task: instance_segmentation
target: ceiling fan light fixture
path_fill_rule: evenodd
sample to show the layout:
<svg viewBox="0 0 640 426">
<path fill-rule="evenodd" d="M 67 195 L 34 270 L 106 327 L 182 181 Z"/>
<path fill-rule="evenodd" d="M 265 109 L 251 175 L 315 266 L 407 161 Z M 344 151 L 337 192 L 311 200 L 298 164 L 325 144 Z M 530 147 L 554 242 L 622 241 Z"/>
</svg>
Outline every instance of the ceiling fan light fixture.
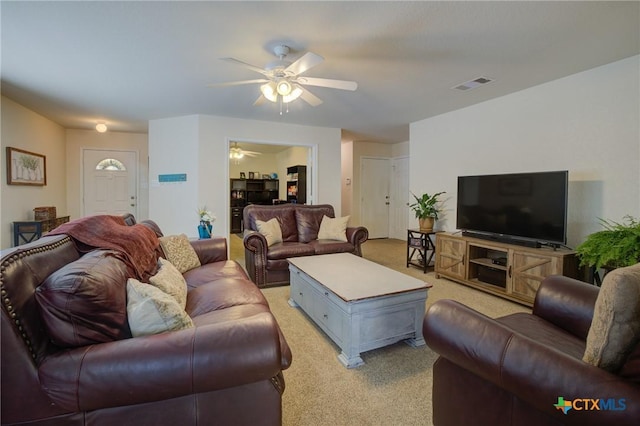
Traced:
<svg viewBox="0 0 640 426">
<path fill-rule="evenodd" d="M 286 96 L 290 94 L 292 90 L 292 86 L 291 85 L 287 80 L 284 79 L 277 82 L 277 93 L 282 96 Z"/>
<path fill-rule="evenodd" d="M 303 92 L 302 88 L 300 87 L 301 86 L 295 85 L 293 89 L 288 95 L 283 95 L 283 101 L 284 103 L 288 103 L 293 101 L 300 97 Z"/>
<path fill-rule="evenodd" d="M 236 145 L 236 146 L 230 148 L 230 151 L 229 158 L 232 159 L 238 160 L 244 157 L 244 154 L 242 150 Z"/>
<path fill-rule="evenodd" d="M 276 86 L 274 82 L 270 82 L 266 84 L 265 84 L 260 87 L 260 89 L 264 97 L 270 101 L 275 103 L 277 100 L 278 94 L 276 90 Z"/>
</svg>

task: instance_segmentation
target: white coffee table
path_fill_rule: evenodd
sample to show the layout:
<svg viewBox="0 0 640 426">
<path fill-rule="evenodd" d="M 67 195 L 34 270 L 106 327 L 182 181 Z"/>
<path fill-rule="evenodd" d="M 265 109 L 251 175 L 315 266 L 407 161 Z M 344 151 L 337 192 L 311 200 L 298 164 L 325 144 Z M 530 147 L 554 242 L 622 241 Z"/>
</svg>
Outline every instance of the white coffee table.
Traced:
<svg viewBox="0 0 640 426">
<path fill-rule="evenodd" d="M 349 369 L 364 364 L 360 353 L 405 340 L 412 346 L 420 346 L 426 344 L 421 333 L 428 288 L 432 285 L 349 253 L 341 253 L 293 258 L 288 259 L 291 278 L 289 304 L 294 307 L 300 307 L 342 350 L 337 359 Z"/>
</svg>

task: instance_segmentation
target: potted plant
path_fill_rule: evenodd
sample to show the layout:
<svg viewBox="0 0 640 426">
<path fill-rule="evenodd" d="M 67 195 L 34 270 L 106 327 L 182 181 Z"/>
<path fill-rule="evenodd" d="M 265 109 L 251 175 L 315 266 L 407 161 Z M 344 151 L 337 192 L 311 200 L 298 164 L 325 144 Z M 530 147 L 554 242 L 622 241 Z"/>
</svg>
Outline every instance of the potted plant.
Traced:
<svg viewBox="0 0 640 426">
<path fill-rule="evenodd" d="M 414 212 L 419 221 L 420 231 L 432 232 L 434 223 L 438 218 L 439 209 L 438 202 L 439 202 L 438 197 L 446 192 L 439 192 L 432 195 L 425 193 L 419 197 L 412 193 L 413 198 L 417 201 L 409 206 Z"/>
<path fill-rule="evenodd" d="M 580 266 L 592 267 L 597 270 L 601 268 L 609 269 L 613 269 L 632 265 L 640 262 L 640 222 L 631 216 L 627 215 L 621 223 L 600 219 L 601 224 L 605 229 L 587 236 L 586 240 L 575 249 L 580 259 Z"/>
</svg>

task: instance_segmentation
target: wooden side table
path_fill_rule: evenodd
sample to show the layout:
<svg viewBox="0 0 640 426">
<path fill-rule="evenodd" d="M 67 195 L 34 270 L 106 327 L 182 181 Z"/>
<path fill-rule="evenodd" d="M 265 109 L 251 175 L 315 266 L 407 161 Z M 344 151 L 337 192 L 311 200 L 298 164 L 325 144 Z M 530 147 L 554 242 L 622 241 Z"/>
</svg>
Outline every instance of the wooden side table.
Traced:
<svg viewBox="0 0 640 426">
<path fill-rule="evenodd" d="M 34 241 L 38 239 L 48 232 L 60 225 L 69 221 L 69 215 L 57 218 L 45 220 L 23 221 L 19 221 L 13 222 L 13 226 L 14 246 L 16 246 Z"/>
<path fill-rule="evenodd" d="M 435 231 L 422 231 L 418 229 L 407 229 L 407 267 L 411 266 L 420 267 L 425 274 L 433 259 L 435 252 L 435 244 L 431 236 L 436 234 Z"/>
</svg>

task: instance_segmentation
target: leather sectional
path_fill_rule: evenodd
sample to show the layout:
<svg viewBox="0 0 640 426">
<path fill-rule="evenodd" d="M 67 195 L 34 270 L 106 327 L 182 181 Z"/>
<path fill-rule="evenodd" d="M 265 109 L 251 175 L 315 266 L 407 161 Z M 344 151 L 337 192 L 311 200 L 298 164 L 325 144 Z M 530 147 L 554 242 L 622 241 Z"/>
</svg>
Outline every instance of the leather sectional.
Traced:
<svg viewBox="0 0 640 426">
<path fill-rule="evenodd" d="M 126 271 L 117 255 L 98 249 L 85 254 L 77 249 L 81 246 L 67 235 L 56 235 L 4 251 L 0 263 L 0 282 L 2 298 L 1 323 L 1 421 L 3 425 L 182 425 L 228 424 L 263 425 L 280 425 L 282 418 L 281 400 L 284 389 L 283 370 L 290 366 L 292 354 L 263 294 L 248 278 L 240 265 L 227 259 L 227 244 L 224 238 L 191 241 L 202 265 L 183 274 L 188 286 L 186 310 L 195 325 L 191 328 L 132 338 L 122 317 L 122 284 L 113 279 Z M 79 312 L 71 321 L 81 323 L 83 318 L 103 318 L 100 331 L 115 331 L 116 339 L 107 339 L 86 333 L 79 333 L 78 339 L 105 340 L 74 347 L 60 347 L 48 331 L 35 296 L 38 287 L 64 268 L 70 268 L 76 277 L 68 281 L 75 287 L 65 297 L 71 310 L 81 297 L 104 298 L 105 311 Z M 108 285 L 113 296 L 99 294 L 108 278 L 115 282 Z M 126 219 L 131 226 L 142 226 L 132 218 Z M 75 324 L 72 330 L 83 330 L 82 324 Z M 146 223 L 160 233 L 155 223 Z M 97 329 L 93 320 L 89 328 Z"/>
</svg>

